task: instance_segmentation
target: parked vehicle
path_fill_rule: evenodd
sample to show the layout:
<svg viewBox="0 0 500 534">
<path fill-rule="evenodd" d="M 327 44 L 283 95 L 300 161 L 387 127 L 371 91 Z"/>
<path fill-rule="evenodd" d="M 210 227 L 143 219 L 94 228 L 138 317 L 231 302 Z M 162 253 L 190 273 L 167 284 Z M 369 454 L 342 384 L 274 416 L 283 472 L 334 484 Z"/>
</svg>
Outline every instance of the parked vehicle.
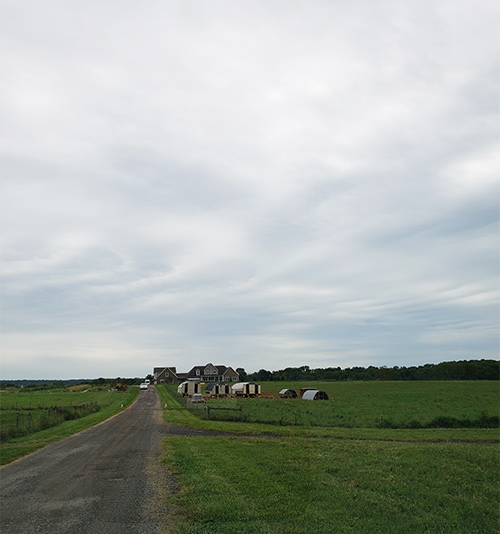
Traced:
<svg viewBox="0 0 500 534">
<path fill-rule="evenodd" d="M 140 386 L 141 391 L 143 389 L 148 389 L 148 384 L 146 383 L 141 383 Z"/>
</svg>

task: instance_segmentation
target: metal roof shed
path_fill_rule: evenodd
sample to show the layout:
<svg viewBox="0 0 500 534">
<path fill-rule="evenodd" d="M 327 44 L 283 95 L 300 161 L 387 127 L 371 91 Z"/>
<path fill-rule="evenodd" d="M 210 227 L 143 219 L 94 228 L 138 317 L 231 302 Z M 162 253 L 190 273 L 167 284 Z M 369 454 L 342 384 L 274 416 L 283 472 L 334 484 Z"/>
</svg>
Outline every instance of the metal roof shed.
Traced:
<svg viewBox="0 0 500 534">
<path fill-rule="evenodd" d="M 283 389 L 279 392 L 279 397 L 284 398 L 297 398 L 297 394 L 295 390 L 291 389 L 285 389 L 287 388 Z"/>
<path fill-rule="evenodd" d="M 318 390 L 306 390 L 303 395 L 302 398 L 306 400 L 329 400 L 329 398 L 326 392 Z"/>
</svg>

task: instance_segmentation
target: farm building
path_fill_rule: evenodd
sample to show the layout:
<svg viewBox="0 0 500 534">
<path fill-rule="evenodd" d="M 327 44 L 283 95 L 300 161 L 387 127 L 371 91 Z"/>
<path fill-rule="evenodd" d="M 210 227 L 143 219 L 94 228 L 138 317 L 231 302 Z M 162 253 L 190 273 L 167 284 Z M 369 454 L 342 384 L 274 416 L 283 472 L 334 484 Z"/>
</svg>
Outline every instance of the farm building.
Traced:
<svg viewBox="0 0 500 534">
<path fill-rule="evenodd" d="M 210 382 L 231 382 L 239 380 L 239 374 L 230 367 L 222 365 L 214 365 L 209 363 L 203 366 L 195 366 L 186 375 L 187 380 Z"/>
<path fill-rule="evenodd" d="M 207 387 L 207 393 L 209 390 L 211 397 L 217 397 L 226 396 L 230 394 L 231 393 L 231 389 L 229 385 L 225 384 L 214 384 L 210 391 Z"/>
<path fill-rule="evenodd" d="M 327 393 L 323 391 L 310 389 L 310 390 L 305 391 L 302 397 L 303 399 L 308 400 L 329 400 Z"/>
<path fill-rule="evenodd" d="M 223 365 L 215 365 L 208 363 L 208 364 L 194 367 L 187 373 L 178 373 L 175 367 L 169 367 L 165 366 L 153 368 L 153 384 L 171 383 L 186 381 L 209 382 L 235 382 L 239 380 L 239 374 L 231 367 Z"/>
<path fill-rule="evenodd" d="M 233 385 L 231 389 L 232 393 L 237 396 L 241 396 L 246 397 L 260 395 L 261 393 L 261 387 L 259 384 L 248 382 L 242 382 Z"/>
<path fill-rule="evenodd" d="M 212 390 L 216 385 L 216 383 L 209 383 L 211 384 L 207 384 L 205 388 L 205 393 L 208 394 L 212 392 Z"/>
<path fill-rule="evenodd" d="M 297 394 L 295 390 L 291 389 L 285 389 L 287 388 L 283 389 L 279 392 L 279 397 L 282 398 L 297 398 Z"/>
<path fill-rule="evenodd" d="M 173 383 L 178 381 L 178 374 L 175 367 L 155 367 L 153 370 L 153 384 Z"/>
<path fill-rule="evenodd" d="M 178 387 L 178 394 L 179 394 L 183 396 L 191 396 L 198 393 L 201 393 L 201 387 L 199 383 L 197 382 L 192 382 L 186 381 L 181 383 Z"/>
</svg>

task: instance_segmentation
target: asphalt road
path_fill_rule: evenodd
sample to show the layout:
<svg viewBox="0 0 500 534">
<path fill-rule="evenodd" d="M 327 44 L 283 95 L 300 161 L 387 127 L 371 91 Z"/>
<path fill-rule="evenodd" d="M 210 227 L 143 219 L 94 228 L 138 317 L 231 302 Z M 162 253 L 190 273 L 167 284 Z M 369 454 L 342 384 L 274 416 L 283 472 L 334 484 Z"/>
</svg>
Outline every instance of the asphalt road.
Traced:
<svg viewBox="0 0 500 534">
<path fill-rule="evenodd" d="M 167 532 L 169 516 L 165 506 L 164 495 L 169 488 L 175 492 L 175 480 L 158 461 L 161 437 L 168 431 L 161 419 L 161 406 L 155 388 L 142 391 L 137 401 L 122 413 L 94 427 L 43 448 L 35 453 L 0 469 L 0 531 L 4 534 L 44 534 L 73 533 L 77 534 L 152 533 Z"/>
</svg>

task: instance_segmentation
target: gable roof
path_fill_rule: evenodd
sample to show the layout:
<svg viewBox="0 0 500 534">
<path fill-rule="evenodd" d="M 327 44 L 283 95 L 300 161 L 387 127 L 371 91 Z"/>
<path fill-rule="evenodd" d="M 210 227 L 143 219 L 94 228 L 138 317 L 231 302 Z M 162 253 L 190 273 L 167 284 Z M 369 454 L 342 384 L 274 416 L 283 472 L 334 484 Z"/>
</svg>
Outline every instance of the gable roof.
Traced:
<svg viewBox="0 0 500 534">
<path fill-rule="evenodd" d="M 177 376 L 176 369 L 176 367 L 155 367 L 153 370 L 153 376 L 156 377 L 163 373 L 167 370 L 170 375 Z"/>
<path fill-rule="evenodd" d="M 194 366 L 187 374 L 188 377 L 206 376 L 203 374 L 207 367 L 211 367 L 216 368 L 217 374 L 212 374 L 209 376 L 214 376 L 221 377 L 225 374 L 227 370 L 232 370 L 236 374 L 237 374 L 232 368 L 222 365 L 214 365 L 210 363 L 200 366 Z M 197 375 L 197 370 L 199 372 Z"/>
</svg>

